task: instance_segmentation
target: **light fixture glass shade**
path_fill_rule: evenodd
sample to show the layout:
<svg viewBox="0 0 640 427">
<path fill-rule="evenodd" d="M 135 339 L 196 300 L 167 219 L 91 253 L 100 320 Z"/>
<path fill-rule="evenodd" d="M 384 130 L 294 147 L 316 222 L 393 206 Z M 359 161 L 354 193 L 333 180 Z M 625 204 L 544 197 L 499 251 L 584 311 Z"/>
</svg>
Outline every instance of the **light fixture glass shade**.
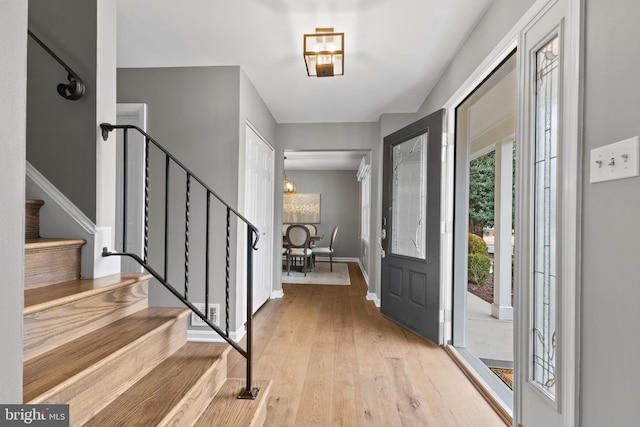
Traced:
<svg viewBox="0 0 640 427">
<path fill-rule="evenodd" d="M 284 193 L 296 193 L 296 183 L 292 180 L 287 179 L 285 175 L 283 186 L 284 188 Z"/>
<path fill-rule="evenodd" d="M 304 40 L 303 53 L 308 76 L 322 77 L 344 75 L 343 59 L 344 61 L 344 33 L 336 33 L 333 28 L 316 28 L 316 34 L 304 34 Z"/>
</svg>

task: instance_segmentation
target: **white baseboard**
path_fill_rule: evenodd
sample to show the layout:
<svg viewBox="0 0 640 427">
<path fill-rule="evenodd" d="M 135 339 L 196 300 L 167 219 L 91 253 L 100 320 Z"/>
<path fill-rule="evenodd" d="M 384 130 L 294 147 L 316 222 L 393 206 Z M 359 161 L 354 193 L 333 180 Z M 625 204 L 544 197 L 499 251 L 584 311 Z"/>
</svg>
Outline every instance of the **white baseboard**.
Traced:
<svg viewBox="0 0 640 427">
<path fill-rule="evenodd" d="M 219 334 L 214 331 L 210 329 L 187 329 L 187 340 L 193 342 L 226 342 Z M 230 333 L 230 337 L 234 342 L 238 342 L 245 336 L 246 332 L 243 326 L 240 330 Z"/>
<path fill-rule="evenodd" d="M 275 290 L 271 292 L 271 299 L 280 299 L 284 297 L 284 293 L 282 289 L 278 290 Z"/>
<path fill-rule="evenodd" d="M 366 297 L 367 300 L 372 301 L 373 301 L 376 307 L 380 308 L 381 304 L 380 305 L 380 300 L 376 294 L 374 293 L 369 292 Z"/>
<path fill-rule="evenodd" d="M 359 260 L 358 258 L 348 257 L 333 257 L 333 261 L 336 262 L 358 262 Z M 327 257 L 318 257 L 317 256 L 316 261 L 326 262 L 329 262 L 331 258 Z"/>
<path fill-rule="evenodd" d="M 365 281 L 367 285 L 367 289 L 369 286 L 369 280 L 368 275 L 360 259 L 358 259 L 358 264 Z"/>
</svg>

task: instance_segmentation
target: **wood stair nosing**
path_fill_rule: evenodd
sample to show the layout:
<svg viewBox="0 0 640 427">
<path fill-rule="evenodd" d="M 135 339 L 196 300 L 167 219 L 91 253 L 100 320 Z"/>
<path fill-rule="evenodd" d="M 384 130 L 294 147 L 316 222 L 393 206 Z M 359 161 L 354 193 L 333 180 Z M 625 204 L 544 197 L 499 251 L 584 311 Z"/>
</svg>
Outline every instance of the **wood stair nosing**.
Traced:
<svg viewBox="0 0 640 427">
<path fill-rule="evenodd" d="M 203 343 L 189 342 L 156 367 L 84 425 L 89 426 L 120 425 L 137 425 L 152 426 L 178 425 L 191 426 L 227 379 L 227 356 L 230 349 L 229 345 L 218 343 Z"/>
<path fill-rule="evenodd" d="M 266 414 L 267 406 L 266 402 L 272 385 L 272 381 L 254 381 L 254 386 L 260 388 L 259 394 L 255 400 L 238 399 L 237 397 L 245 386 L 245 380 L 230 378 L 225 383 L 219 391 L 194 425 L 196 427 L 225 427 L 229 426 L 240 427 L 255 427 L 264 425 L 266 418 Z"/>
<path fill-rule="evenodd" d="M 95 279 L 77 279 L 36 288 L 25 290 L 24 303 L 24 314 L 27 316 L 37 312 L 47 310 L 57 306 L 67 304 L 70 302 L 120 287 L 124 287 L 136 282 L 148 281 L 152 276 L 147 273 L 119 273 Z"/>
<path fill-rule="evenodd" d="M 147 307 L 148 303 L 148 275 L 138 275 L 144 280 L 137 280 L 133 277 L 120 280 L 122 275 L 113 275 L 110 281 L 87 279 L 51 285 L 43 288 L 36 288 L 25 292 L 25 310 L 23 339 L 24 347 L 23 357 L 25 361 L 51 350 L 56 347 L 73 340 Z M 41 300 L 46 297 L 53 298 L 46 301 Z M 34 299 L 42 302 L 33 304 Z"/>
<path fill-rule="evenodd" d="M 126 317 L 26 362 L 24 369 L 24 403 L 66 403 L 70 405 L 72 424 L 81 424 L 98 412 L 156 366 L 172 354 L 186 342 L 186 329 L 188 310 L 171 308 L 150 308 Z"/>
</svg>

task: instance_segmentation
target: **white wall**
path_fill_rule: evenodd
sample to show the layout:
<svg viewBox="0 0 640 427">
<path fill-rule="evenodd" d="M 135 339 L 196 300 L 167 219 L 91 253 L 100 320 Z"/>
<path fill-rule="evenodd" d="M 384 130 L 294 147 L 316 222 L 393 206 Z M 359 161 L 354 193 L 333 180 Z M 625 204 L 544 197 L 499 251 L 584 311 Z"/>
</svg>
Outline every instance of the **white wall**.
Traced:
<svg viewBox="0 0 640 427">
<path fill-rule="evenodd" d="M 640 370 L 637 365 L 640 343 L 636 333 L 640 320 L 638 305 L 640 301 L 640 229 L 638 222 L 640 207 L 640 177 L 595 184 L 589 184 L 589 153 L 591 149 L 640 134 L 640 82 L 638 75 L 640 56 L 638 45 L 640 38 L 640 3 L 636 0 L 586 0 L 584 147 L 582 265 L 582 308 L 580 400 L 580 424 L 585 427 L 638 425 L 638 385 L 640 381 Z"/>
<path fill-rule="evenodd" d="M 25 171 L 26 121 L 27 13 L 27 0 L 0 0 L 0 83 L 0 153 L 0 183 L 2 198 L 0 205 L 0 270 L 2 274 L 0 285 L 1 296 L 0 301 L 0 340 L 2 347 L 0 354 L 0 402 L 7 404 L 12 403 L 22 403 L 23 341 L 24 246 Z"/>
</svg>

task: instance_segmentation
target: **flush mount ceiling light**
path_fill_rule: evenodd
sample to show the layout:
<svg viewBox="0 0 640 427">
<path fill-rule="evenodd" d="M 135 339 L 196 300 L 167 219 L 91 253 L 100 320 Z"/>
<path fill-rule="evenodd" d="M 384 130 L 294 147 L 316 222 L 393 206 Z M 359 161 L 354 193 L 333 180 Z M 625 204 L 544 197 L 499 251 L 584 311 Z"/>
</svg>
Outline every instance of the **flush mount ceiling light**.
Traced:
<svg viewBox="0 0 640 427">
<path fill-rule="evenodd" d="M 343 75 L 344 45 L 344 33 L 340 33 L 334 32 L 334 28 L 316 28 L 316 34 L 304 34 L 304 40 L 303 53 L 308 76 L 324 77 Z"/>
</svg>

